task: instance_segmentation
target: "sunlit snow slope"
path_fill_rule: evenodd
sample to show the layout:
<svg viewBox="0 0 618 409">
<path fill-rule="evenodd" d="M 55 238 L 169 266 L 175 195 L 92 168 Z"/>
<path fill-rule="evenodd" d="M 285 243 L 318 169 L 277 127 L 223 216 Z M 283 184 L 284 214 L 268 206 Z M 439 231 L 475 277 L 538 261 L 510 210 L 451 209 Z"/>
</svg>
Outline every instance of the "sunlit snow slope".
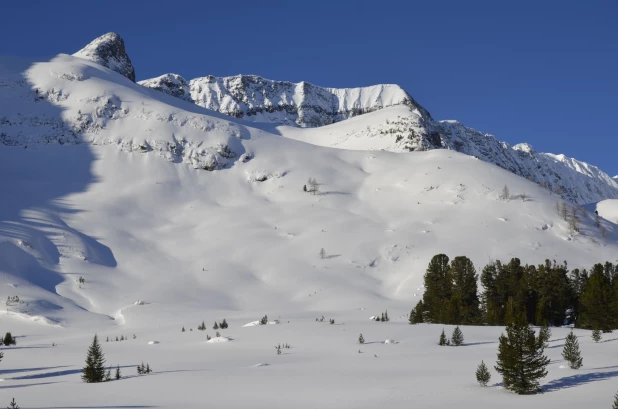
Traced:
<svg viewBox="0 0 618 409">
<path fill-rule="evenodd" d="M 336 311 L 382 306 L 385 300 L 406 310 L 417 302 L 424 269 L 433 254 L 469 255 L 479 268 L 489 260 L 519 257 L 525 262 L 537 263 L 547 259 L 568 260 L 571 267 L 589 267 L 592 263 L 614 258 L 617 250 L 613 223 L 603 222 L 611 235 L 603 241 L 589 216 L 580 234 L 572 237 L 554 209 L 559 197 L 502 168 L 450 150 L 404 153 L 336 149 L 309 144 L 253 127 L 249 124 L 143 87 L 109 69 L 77 57 L 61 55 L 49 61 L 31 62 L 4 58 L 0 66 L 0 142 L 0 298 L 17 294 L 22 302 L 6 309 L 53 324 L 75 326 L 139 324 L 130 307 L 137 299 L 148 302 L 140 314 L 173 315 L 199 309 L 246 313 Z M 312 176 L 320 183 L 320 194 L 303 193 L 303 184 Z M 507 202 L 497 199 L 503 186 L 508 184 L 513 197 Z M 317 254 L 324 247 L 327 257 L 321 260 Z M 79 276 L 87 280 L 80 289 Z"/>
</svg>

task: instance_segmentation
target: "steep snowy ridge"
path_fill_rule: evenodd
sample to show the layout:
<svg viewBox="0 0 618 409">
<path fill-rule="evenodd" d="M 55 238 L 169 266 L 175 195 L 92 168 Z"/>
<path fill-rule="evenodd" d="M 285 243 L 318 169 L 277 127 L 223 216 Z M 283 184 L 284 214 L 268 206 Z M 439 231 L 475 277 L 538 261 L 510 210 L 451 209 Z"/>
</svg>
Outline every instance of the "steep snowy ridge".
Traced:
<svg viewBox="0 0 618 409">
<path fill-rule="evenodd" d="M 399 105 L 411 106 L 425 117 L 430 117 L 429 113 L 412 99 L 400 86 L 389 84 L 384 84 L 366 87 L 341 89 L 320 87 L 306 82 L 296 83 L 269 80 L 255 75 L 241 75 L 220 78 L 212 76 L 201 77 L 188 81 L 176 74 L 166 74 L 160 77 L 138 82 L 143 86 L 155 89 L 196 104 L 234 117 L 256 122 L 278 123 L 303 127 L 319 127 L 390 106 Z"/>
</svg>

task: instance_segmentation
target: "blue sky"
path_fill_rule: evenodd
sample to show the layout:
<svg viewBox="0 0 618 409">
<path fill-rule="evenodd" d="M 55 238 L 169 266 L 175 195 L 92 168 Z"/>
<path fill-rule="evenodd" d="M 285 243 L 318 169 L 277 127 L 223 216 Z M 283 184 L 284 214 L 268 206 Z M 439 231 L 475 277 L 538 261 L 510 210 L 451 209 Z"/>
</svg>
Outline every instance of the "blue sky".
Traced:
<svg viewBox="0 0 618 409">
<path fill-rule="evenodd" d="M 618 174 L 618 133 L 613 123 L 618 113 L 618 0 L 573 1 L 569 0 L 503 1 L 492 0 L 354 1 L 166 1 L 22 1 L 4 0 L 2 4 L 0 55 L 45 56 L 74 52 L 104 32 L 115 31 L 124 38 L 139 80 L 173 71 L 187 78 L 208 75 L 256 74 L 271 79 L 309 82 L 328 87 L 350 87 L 384 83 L 398 83 L 438 119 L 455 119 L 509 143 L 528 142 L 537 150 L 564 154 L 595 164 L 612 175 Z"/>
</svg>

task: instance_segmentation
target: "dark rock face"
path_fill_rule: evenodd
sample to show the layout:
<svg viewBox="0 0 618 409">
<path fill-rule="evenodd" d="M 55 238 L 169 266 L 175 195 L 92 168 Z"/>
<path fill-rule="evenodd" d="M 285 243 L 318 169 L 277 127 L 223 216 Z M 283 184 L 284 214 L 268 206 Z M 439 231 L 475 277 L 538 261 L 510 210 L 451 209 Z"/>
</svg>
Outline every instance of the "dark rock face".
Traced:
<svg viewBox="0 0 618 409">
<path fill-rule="evenodd" d="M 96 63 L 119 73 L 135 83 L 135 71 L 130 59 L 126 51 L 123 39 L 117 33 L 107 33 L 94 40 L 82 49 L 74 54 L 74 56 L 90 60 Z"/>
</svg>

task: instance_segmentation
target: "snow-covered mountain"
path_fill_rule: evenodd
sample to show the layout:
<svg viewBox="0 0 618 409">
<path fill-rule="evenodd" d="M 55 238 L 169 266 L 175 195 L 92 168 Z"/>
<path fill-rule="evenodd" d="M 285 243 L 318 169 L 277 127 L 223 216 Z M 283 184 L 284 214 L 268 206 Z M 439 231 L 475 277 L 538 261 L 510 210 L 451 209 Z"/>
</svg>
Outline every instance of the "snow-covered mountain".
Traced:
<svg viewBox="0 0 618 409">
<path fill-rule="evenodd" d="M 87 312 L 119 318 L 127 297 L 165 302 L 167 294 L 182 294 L 182 303 L 208 303 L 212 308 L 247 309 L 259 305 L 279 308 L 281 302 L 318 309 L 339 303 L 344 293 L 350 302 L 371 305 L 386 299 L 408 304 L 418 288 L 428 259 L 438 252 L 469 255 L 477 264 L 514 255 L 535 263 L 548 258 L 567 259 L 584 267 L 616 253 L 612 223 L 606 222 L 607 235 L 601 237 L 591 216 L 582 216 L 582 235 L 573 235 L 554 209 L 559 196 L 501 168 L 448 149 L 434 149 L 402 153 L 366 150 L 385 139 L 395 144 L 405 121 L 414 121 L 405 132 L 414 131 L 411 141 L 430 147 L 443 139 L 432 135 L 434 125 L 424 113 L 403 103 L 318 128 L 267 126 L 227 116 L 134 83 L 123 74 L 84 58 L 62 54 L 47 62 L 5 58 L 0 61 L 0 180 L 3 199 L 0 203 L 0 274 L 1 288 L 19 288 L 19 297 L 30 300 L 25 313 L 59 323 L 71 323 Z M 69 277 L 85 274 L 96 290 L 82 292 Z M 309 177 L 318 178 L 321 194 L 311 196 L 301 189 Z M 528 199 L 503 202 L 497 198 L 505 183 L 514 197 Z M 333 258 L 317 266 L 316 254 L 322 246 Z M 307 299 L 306 293 L 327 287 L 329 296 Z M 453 142 L 459 125 L 449 123 Z M 514 155 L 532 155 L 520 145 Z M 349 149 L 323 147 L 334 141 Z M 488 144 L 488 152 L 469 152 L 488 155 L 499 148 Z M 563 179 L 570 175 L 558 168 Z M 312 145 L 293 139 L 312 140 Z"/>
<path fill-rule="evenodd" d="M 126 51 L 123 39 L 117 33 L 107 33 L 89 43 L 84 48 L 73 54 L 74 56 L 90 60 L 98 64 L 117 72 L 135 82 L 135 71 L 130 59 Z"/>
<path fill-rule="evenodd" d="M 254 122 L 305 128 L 314 128 L 339 123 L 327 129 L 305 131 L 282 127 L 278 128 L 283 136 L 289 136 L 310 143 L 346 149 L 369 150 L 385 150 L 395 152 L 419 151 L 444 148 L 464 153 L 501 167 L 554 191 L 568 200 L 581 204 L 618 197 L 618 180 L 592 165 L 564 155 L 536 152 L 529 144 L 523 143 L 512 146 L 499 140 L 493 135 L 483 133 L 452 120 L 437 121 L 401 87 L 391 84 L 349 89 L 322 88 L 305 82 L 295 83 L 268 80 L 257 76 L 243 75 L 222 78 L 207 76 L 188 81 L 176 74 L 167 74 L 138 83 L 142 85 L 221 113 Z M 349 120 L 363 114 L 371 114 L 358 120 Z M 332 137 L 322 136 L 338 134 Z"/>
<path fill-rule="evenodd" d="M 352 117 L 394 105 L 406 105 L 421 112 L 426 116 L 430 115 L 419 105 L 399 85 L 385 84 L 366 87 L 341 89 L 320 87 L 306 82 L 296 83 L 269 80 L 253 75 L 241 75 L 220 78 L 212 76 L 201 77 L 188 81 L 176 74 L 166 74 L 159 77 L 139 82 L 143 86 L 159 90 L 173 96 L 196 103 L 197 105 L 235 117 L 257 122 L 281 123 L 303 127 L 318 127 L 341 121 Z"/>
</svg>

